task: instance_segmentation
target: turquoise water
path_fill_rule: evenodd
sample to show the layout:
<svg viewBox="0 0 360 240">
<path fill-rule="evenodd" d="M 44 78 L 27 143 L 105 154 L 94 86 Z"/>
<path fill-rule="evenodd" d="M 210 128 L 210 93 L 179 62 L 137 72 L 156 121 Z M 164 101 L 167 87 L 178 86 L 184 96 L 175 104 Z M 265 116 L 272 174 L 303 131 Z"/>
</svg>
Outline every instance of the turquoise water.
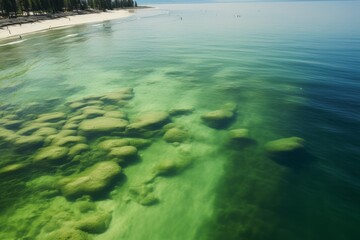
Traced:
<svg viewBox="0 0 360 240">
<path fill-rule="evenodd" d="M 84 25 L 25 36 L 22 40 L 7 40 L 0 42 L 0 130 L 7 129 L 19 134 L 14 139 L 6 140 L 11 132 L 0 131 L 0 212 L 0 239 L 48 239 L 60 229 L 68 232 L 74 238 L 81 231 L 96 239 L 331 239 L 358 239 L 360 219 L 359 140 L 360 80 L 360 2 L 340 2 L 291 2 L 220 4 L 162 5 L 154 9 L 137 11 L 132 17 L 96 24 Z M 68 107 L 72 100 L 98 106 L 96 110 L 125 112 L 130 123 L 144 112 L 165 111 L 180 108 L 189 110 L 186 114 L 172 115 L 169 121 L 187 133 L 189 137 L 180 143 L 167 143 L 163 136 L 168 125 L 139 137 L 151 140 L 151 145 L 143 148 L 139 147 L 138 158 L 133 164 L 120 164 L 123 173 L 109 188 L 95 196 L 73 199 L 65 198 L 58 183 L 65 177 L 74 176 L 99 162 L 113 160 L 98 148 L 100 140 L 111 138 L 134 138 L 125 132 L 117 134 L 85 135 L 89 149 L 54 165 L 37 165 L 33 160 L 39 145 L 18 149 L 14 142 L 20 137 L 19 132 L 43 113 L 62 112 L 66 114 L 64 122 L 79 114 Z M 264 148 L 268 141 L 293 136 L 305 139 L 306 154 L 294 165 L 283 164 L 269 157 Z M 205 113 L 222 108 L 229 103 L 237 103 L 235 115 L 230 122 L 217 128 L 208 127 L 200 117 Z M 91 215 L 105 212 L 112 216 L 105 230 L 95 232 L 75 224 Z M 125 86 L 133 88 L 133 97 L 120 103 L 107 102 L 100 97 Z M 247 128 L 252 141 L 248 146 L 229 143 L 229 130 Z M 154 167 L 165 160 L 175 161 L 180 165 L 175 174 L 153 176 Z M 4 168 L 20 163 L 22 168 L 4 173 Z M 145 205 L 141 200 L 144 194 L 157 200 Z M 83 136 L 77 124 L 72 135 Z M 65 123 L 50 125 L 60 132 Z M 87 205 L 89 210 L 79 210 L 80 204 Z M 89 96 L 102 101 L 90 103 Z M 88 239 L 82 235 L 77 239 Z"/>
</svg>

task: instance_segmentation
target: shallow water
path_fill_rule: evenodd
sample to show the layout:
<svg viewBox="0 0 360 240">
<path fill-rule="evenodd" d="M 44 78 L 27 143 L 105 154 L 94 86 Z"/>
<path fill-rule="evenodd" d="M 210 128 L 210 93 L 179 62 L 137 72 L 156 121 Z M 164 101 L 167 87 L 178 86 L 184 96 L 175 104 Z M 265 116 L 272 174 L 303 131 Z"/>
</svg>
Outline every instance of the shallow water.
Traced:
<svg viewBox="0 0 360 240">
<path fill-rule="evenodd" d="M 49 31 L 24 37 L 23 41 L 11 40 L 0 42 L 0 128 L 17 132 L 37 118 L 39 114 L 59 111 L 66 113 L 65 122 L 82 112 L 68 108 L 72 101 L 85 101 L 87 105 L 99 105 L 101 110 L 124 111 L 131 123 L 144 112 L 163 111 L 179 108 L 194 109 L 191 113 L 171 116 L 170 121 L 186 132 L 190 137 L 182 143 L 167 143 L 163 137 L 165 130 L 158 126 L 157 131 L 140 136 L 151 140 L 151 146 L 139 148 L 138 157 L 133 163 L 122 164 L 122 174 L 105 190 L 91 198 L 66 199 L 59 189 L 59 181 L 66 176 L 73 176 L 101 161 L 114 160 L 98 147 L 101 140 L 109 138 L 135 137 L 124 132 L 85 136 L 90 149 L 53 165 L 33 163 L 39 145 L 18 149 L 14 144 L 15 139 L 5 140 L 10 132 L 0 133 L 0 179 L 1 239 L 46 239 L 60 229 L 82 228 L 75 223 L 93 214 L 108 212 L 113 216 L 106 230 L 88 234 L 95 239 L 352 239 L 360 234 L 358 227 L 360 222 L 359 140 L 360 78 L 360 18 L 357 13 L 360 8 L 360 2 L 307 2 L 289 3 L 198 4 L 188 5 L 161 5 L 155 9 L 138 11 L 130 18 Z M 297 135 L 306 140 L 306 156 L 301 156 L 300 163 L 289 165 L 275 161 L 265 153 L 264 146 L 268 141 Z M 206 125 L 200 118 L 204 113 L 222 108 L 228 103 L 237 103 L 236 116 L 227 124 L 214 129 Z M 133 87 L 133 97 L 116 103 L 103 100 L 91 103 L 90 95 L 95 99 L 124 87 Z M 228 130 L 246 127 L 253 141 L 248 145 L 230 144 Z M 154 177 L 154 166 L 165 160 L 177 160 L 181 166 L 176 172 Z M 25 164 L 22 168 L 6 173 L 1 170 L 16 163 Z M 155 201 L 144 205 L 143 195 L 152 197 Z M 58 132 L 64 127 L 63 122 L 54 126 Z M 89 210 L 80 210 L 80 204 L 87 204 Z M 76 126 L 74 135 L 84 135 Z"/>
</svg>

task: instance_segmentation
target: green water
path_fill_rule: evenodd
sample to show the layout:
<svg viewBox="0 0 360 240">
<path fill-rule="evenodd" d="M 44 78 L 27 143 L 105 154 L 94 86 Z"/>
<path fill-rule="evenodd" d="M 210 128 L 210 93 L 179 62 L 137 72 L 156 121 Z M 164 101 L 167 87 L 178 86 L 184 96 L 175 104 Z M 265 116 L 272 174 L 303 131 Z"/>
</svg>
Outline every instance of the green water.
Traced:
<svg viewBox="0 0 360 240">
<path fill-rule="evenodd" d="M 7 40 L 0 43 L 0 222 L 0 239 L 89 239 L 239 239 L 354 239 L 358 234 L 359 215 L 358 137 L 354 132 L 358 127 L 359 54 L 360 22 L 356 12 L 360 3 L 317 2 L 313 3 L 261 3 L 178 5 L 163 5 L 155 9 L 138 11 L 130 18 L 95 24 L 84 25 L 26 36 L 21 40 Z M 80 126 L 83 121 L 105 115 L 110 111 L 125 114 L 129 123 L 137 123 L 137 117 L 149 112 L 167 112 L 170 117 L 143 132 L 133 132 L 128 129 L 106 131 L 96 134 L 83 131 Z M 106 187 L 95 193 L 66 196 L 63 185 L 66 180 L 77 178 L 99 163 L 115 160 L 123 169 Z M 268 141 L 294 136 L 304 138 L 306 152 L 294 165 L 276 161 L 267 154 L 264 147 Z M 55 145 L 54 135 L 71 128 L 67 135 L 84 137 L 62 145 L 70 149 L 79 142 L 89 147 L 73 156 L 69 153 L 53 162 L 37 162 L 36 157 L 42 148 Z M 121 161 L 122 157 L 113 157 L 99 146 L 106 139 L 124 139 L 148 141 L 144 146 L 137 145 L 137 156 Z M 214 110 L 225 109 L 227 104 L 237 105 L 231 119 L 214 128 L 201 119 L 203 115 Z M 17 141 L 27 135 L 34 136 L 37 129 L 45 127 L 55 129 L 52 133 L 43 134 L 40 143 L 22 146 Z M 39 114 L 61 112 L 65 116 L 51 120 L 29 132 L 22 133 L 23 129 L 38 121 Z M 174 127 L 185 132 L 187 137 L 175 143 L 166 142 L 165 132 Z M 250 141 L 232 143 L 229 130 L 248 129 Z M 119 90 L 128 91 L 123 99 L 109 100 L 103 96 Z M 82 103 L 82 107 L 91 106 L 96 113 L 87 117 L 81 107 L 71 109 L 72 102 Z M 175 164 L 170 171 L 163 173 L 156 172 L 163 161 Z M 175 109 L 186 109 L 182 114 L 169 114 Z M 88 223 L 95 216 L 97 225 Z M 79 115 L 84 119 L 72 120 Z M 57 140 L 67 138 L 62 134 Z M 16 169 L 8 170 L 9 165 Z"/>
</svg>

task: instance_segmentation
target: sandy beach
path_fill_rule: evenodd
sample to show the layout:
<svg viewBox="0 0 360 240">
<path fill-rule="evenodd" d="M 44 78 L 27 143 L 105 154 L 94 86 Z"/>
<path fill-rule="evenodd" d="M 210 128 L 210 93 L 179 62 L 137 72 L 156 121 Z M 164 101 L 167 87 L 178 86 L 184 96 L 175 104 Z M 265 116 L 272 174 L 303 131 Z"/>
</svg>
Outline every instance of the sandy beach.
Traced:
<svg viewBox="0 0 360 240">
<path fill-rule="evenodd" d="M 61 18 L 49 20 L 39 21 L 39 22 L 14 25 L 8 27 L 0 28 L 0 39 L 13 38 L 18 38 L 21 36 L 35 32 L 44 31 L 56 28 L 89 23 L 98 22 L 116 19 L 127 17 L 133 15 L 127 10 L 119 10 L 115 11 L 111 11 L 81 15 L 78 15 Z"/>
</svg>

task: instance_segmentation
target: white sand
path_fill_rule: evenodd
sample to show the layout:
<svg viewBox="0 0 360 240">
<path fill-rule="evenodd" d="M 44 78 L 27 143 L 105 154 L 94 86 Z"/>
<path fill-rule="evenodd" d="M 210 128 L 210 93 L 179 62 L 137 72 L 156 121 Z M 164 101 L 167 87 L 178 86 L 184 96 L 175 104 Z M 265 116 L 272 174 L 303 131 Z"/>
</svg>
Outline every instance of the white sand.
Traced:
<svg viewBox="0 0 360 240">
<path fill-rule="evenodd" d="M 26 34 L 53 29 L 56 28 L 89 23 L 105 21 L 110 20 L 127 17 L 133 15 L 129 11 L 125 10 L 118 10 L 116 11 L 110 11 L 98 13 L 70 16 L 65 18 L 61 18 L 41 21 L 33 23 L 28 23 L 20 25 L 12 25 L 7 28 L 0 29 L 0 40 L 2 39 L 14 37 L 19 38 L 20 34 L 22 36 Z"/>
</svg>

